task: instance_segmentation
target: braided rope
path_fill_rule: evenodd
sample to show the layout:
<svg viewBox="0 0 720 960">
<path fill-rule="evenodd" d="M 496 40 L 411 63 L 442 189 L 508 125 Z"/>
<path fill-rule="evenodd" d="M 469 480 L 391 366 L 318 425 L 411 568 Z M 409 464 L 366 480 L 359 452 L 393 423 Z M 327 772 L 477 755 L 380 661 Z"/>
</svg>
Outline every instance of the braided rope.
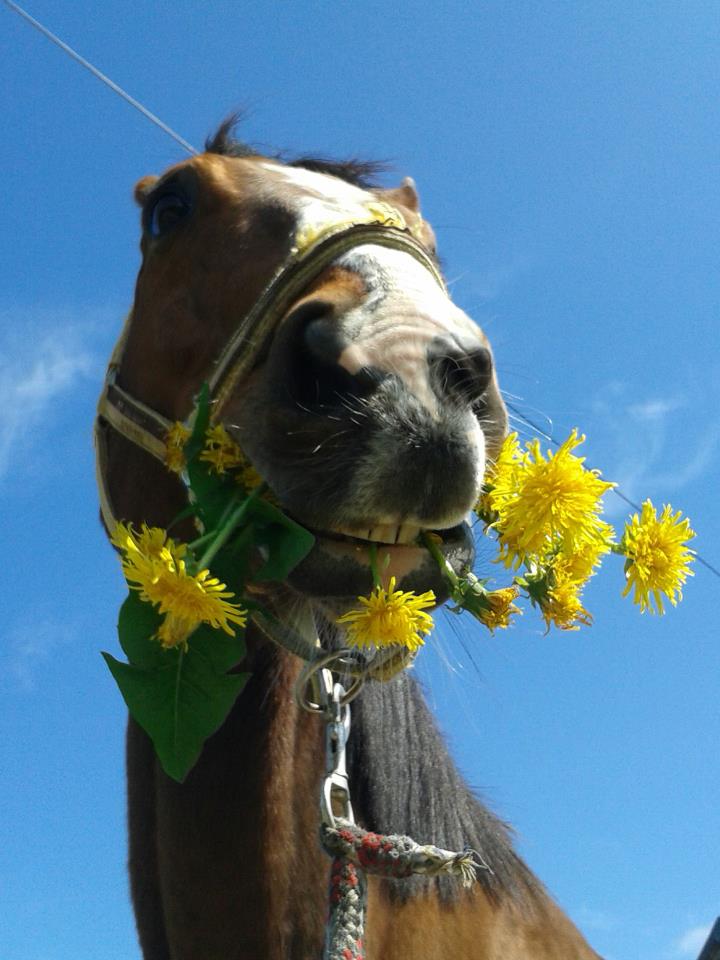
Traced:
<svg viewBox="0 0 720 960">
<path fill-rule="evenodd" d="M 465 887 L 473 886 L 478 866 L 484 866 L 473 850 L 456 853 L 430 845 L 420 845 L 405 835 L 382 835 L 365 830 L 341 818 L 336 818 L 334 827 L 322 824 L 320 837 L 323 848 L 332 858 L 330 889 L 330 906 L 323 960 L 365 960 L 363 941 L 367 894 L 366 872 L 389 878 L 402 878 L 417 874 L 432 876 L 447 874 L 457 876 Z"/>
</svg>

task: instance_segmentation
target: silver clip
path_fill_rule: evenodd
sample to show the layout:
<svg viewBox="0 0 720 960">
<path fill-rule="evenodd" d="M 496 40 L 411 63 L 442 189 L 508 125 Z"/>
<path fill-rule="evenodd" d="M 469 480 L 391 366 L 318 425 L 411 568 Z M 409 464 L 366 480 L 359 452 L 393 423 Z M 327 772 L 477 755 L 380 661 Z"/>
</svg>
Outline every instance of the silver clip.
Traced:
<svg viewBox="0 0 720 960">
<path fill-rule="evenodd" d="M 321 799 L 321 817 L 324 824 L 331 827 L 335 827 L 335 816 L 354 823 L 354 815 L 351 802 L 346 763 L 346 746 L 350 729 L 350 706 L 341 702 L 347 693 L 341 683 L 335 683 L 327 706 L 328 714 L 326 725 L 326 773 L 323 783 Z"/>
</svg>

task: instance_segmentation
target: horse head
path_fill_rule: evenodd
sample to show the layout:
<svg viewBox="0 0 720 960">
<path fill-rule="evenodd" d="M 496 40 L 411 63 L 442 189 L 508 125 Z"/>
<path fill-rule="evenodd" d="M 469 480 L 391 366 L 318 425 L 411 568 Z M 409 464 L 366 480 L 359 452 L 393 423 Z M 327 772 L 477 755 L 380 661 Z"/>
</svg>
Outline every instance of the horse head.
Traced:
<svg viewBox="0 0 720 960">
<path fill-rule="evenodd" d="M 445 556 L 458 571 L 473 562 L 472 536 L 466 519 L 479 493 L 486 461 L 494 455 L 507 429 L 489 342 L 477 325 L 451 301 L 438 269 L 432 228 L 421 216 L 416 188 L 408 178 L 394 191 L 370 187 L 355 167 L 314 161 L 287 164 L 238 149 L 222 132 L 205 152 L 136 184 L 135 196 L 142 209 L 142 260 L 131 317 L 115 362 L 117 387 L 170 420 L 186 419 L 202 381 L 215 381 L 215 412 L 266 481 L 284 510 L 316 535 L 315 548 L 291 576 L 291 586 L 308 597 L 334 599 L 337 606 L 372 586 L 367 544 L 378 543 L 400 588 L 446 592 L 437 566 L 417 540 L 422 531 L 441 531 Z M 126 489 L 127 458 L 115 456 L 110 483 Z"/>
</svg>

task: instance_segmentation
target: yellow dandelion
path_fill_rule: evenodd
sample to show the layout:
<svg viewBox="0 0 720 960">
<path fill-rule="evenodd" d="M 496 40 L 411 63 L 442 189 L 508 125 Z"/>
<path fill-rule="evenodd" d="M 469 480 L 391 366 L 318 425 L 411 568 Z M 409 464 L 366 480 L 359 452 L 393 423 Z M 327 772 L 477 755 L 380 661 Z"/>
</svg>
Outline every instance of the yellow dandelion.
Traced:
<svg viewBox="0 0 720 960">
<path fill-rule="evenodd" d="M 207 430 L 205 437 L 205 445 L 199 460 L 209 463 L 213 470 L 220 475 L 224 474 L 230 469 L 243 465 L 244 459 L 238 444 L 232 439 L 222 424 L 217 424 Z"/>
<path fill-rule="evenodd" d="M 580 594 L 580 587 L 577 582 L 567 581 L 558 581 L 550 590 L 547 598 L 540 603 L 542 613 L 548 631 L 552 625 L 564 630 L 578 630 L 580 625 L 590 626 L 592 622 L 592 616 L 582 605 Z"/>
<path fill-rule="evenodd" d="M 596 539 L 587 541 L 574 548 L 571 552 L 558 552 L 552 560 L 551 565 L 560 581 L 583 584 L 594 574 L 596 567 L 602 562 L 602 557 L 608 554 L 613 546 L 615 534 L 614 528 L 610 524 L 599 520 Z"/>
<path fill-rule="evenodd" d="M 165 465 L 171 471 L 180 474 L 186 465 L 184 453 L 184 448 L 187 441 L 191 435 L 191 431 L 181 422 L 175 422 L 168 431 L 165 438 L 166 451 L 165 452 Z"/>
<path fill-rule="evenodd" d="M 154 576 L 140 587 L 142 597 L 157 606 L 160 613 L 169 613 L 184 621 L 204 622 L 231 635 L 235 633 L 229 623 L 235 623 L 242 627 L 246 622 L 246 612 L 237 605 L 227 601 L 235 595 L 226 589 L 226 585 L 211 575 L 209 570 L 205 569 L 194 575 L 188 573 L 183 559 L 175 565 L 169 551 L 161 553 L 160 562 L 155 564 Z"/>
<path fill-rule="evenodd" d="M 490 606 L 486 608 L 479 608 L 477 614 L 478 619 L 492 632 L 499 628 L 504 629 L 508 627 L 513 616 L 522 612 L 513 602 L 519 596 L 519 590 L 514 586 L 486 592 L 485 598 Z"/>
<path fill-rule="evenodd" d="M 663 595 L 667 598 L 674 607 L 682 597 L 682 585 L 693 572 L 689 567 L 695 553 L 685 545 L 695 536 L 688 518 L 682 519 L 680 510 L 674 514 L 670 505 L 665 505 L 659 519 L 650 499 L 643 502 L 641 515 L 634 514 L 626 524 L 619 550 L 627 559 L 625 573 L 627 582 L 623 596 L 634 590 L 633 602 L 640 606 L 641 612 L 664 614 Z"/>
<path fill-rule="evenodd" d="M 523 456 L 519 443 L 517 433 L 511 433 L 505 439 L 495 460 L 488 462 L 480 495 L 474 507 L 476 514 L 488 525 L 497 519 L 495 504 L 496 495 L 499 503 L 505 493 L 514 491 L 517 486 L 518 471 L 522 462 Z"/>
<path fill-rule="evenodd" d="M 601 480 L 598 471 L 584 468 L 584 460 L 571 452 L 585 440 L 575 429 L 555 453 L 542 454 L 538 440 L 528 443 L 526 453 L 519 455 L 517 449 L 513 450 L 506 465 L 499 464 L 489 502 L 499 517 L 492 525 L 498 532 L 500 559 L 508 566 L 518 566 L 529 556 L 543 556 L 550 548 L 559 545 L 563 552 L 572 553 L 585 545 L 607 540 L 607 525 L 600 520 L 601 496 L 615 484 Z"/>
<path fill-rule="evenodd" d="M 337 623 L 347 626 L 347 638 L 350 645 L 362 648 L 401 645 L 413 651 L 424 644 L 423 636 L 430 633 L 433 627 L 433 618 L 423 609 L 435 605 L 435 596 L 432 590 L 418 596 L 414 593 L 395 590 L 396 579 L 392 576 L 387 590 L 377 585 L 368 597 L 357 597 L 363 608 L 349 611 L 338 619 Z"/>
<path fill-rule="evenodd" d="M 243 461 L 242 465 L 235 476 L 236 481 L 243 489 L 247 494 L 264 483 L 264 480 L 252 464 L 243 456 Z"/>
<path fill-rule="evenodd" d="M 175 542 L 161 528 L 150 528 L 145 523 L 137 534 L 130 525 L 119 523 L 111 540 L 122 552 L 123 572 L 130 588 L 138 591 L 141 599 L 154 605 L 166 618 L 158 633 L 158 637 L 164 646 L 175 646 L 185 642 L 188 635 L 202 622 L 231 635 L 236 633 L 230 624 L 245 627 L 248 613 L 236 603 L 229 602 L 235 595 L 205 568 L 194 575 L 188 572 L 185 560 L 186 546 Z"/>
<path fill-rule="evenodd" d="M 169 649 L 181 646 L 183 650 L 187 650 L 189 638 L 199 624 L 195 621 L 188 621 L 171 614 L 167 614 L 158 629 L 156 636 L 164 649 Z"/>
<path fill-rule="evenodd" d="M 178 543 L 168 537 L 163 529 L 142 524 L 139 532 L 135 531 L 131 524 L 118 523 L 111 536 L 111 541 L 122 553 L 122 567 L 127 581 L 141 584 L 148 578 L 152 577 L 155 563 L 160 560 L 163 553 L 168 556 L 171 563 L 177 565 L 186 555 L 186 544 Z"/>
<path fill-rule="evenodd" d="M 473 508 L 478 517 L 487 525 L 491 523 L 497 518 L 491 506 L 491 490 L 488 485 L 483 485 L 481 492 Z"/>
</svg>

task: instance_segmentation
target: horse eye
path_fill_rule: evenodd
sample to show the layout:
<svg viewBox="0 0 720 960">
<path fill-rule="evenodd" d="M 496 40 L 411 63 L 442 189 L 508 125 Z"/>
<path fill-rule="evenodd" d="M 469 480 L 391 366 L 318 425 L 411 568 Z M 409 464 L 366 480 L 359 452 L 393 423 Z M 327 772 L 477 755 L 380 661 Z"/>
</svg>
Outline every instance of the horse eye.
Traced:
<svg viewBox="0 0 720 960">
<path fill-rule="evenodd" d="M 165 234 L 175 227 L 190 211 L 190 206 L 186 198 L 178 193 L 169 192 L 161 195 L 146 209 L 145 218 L 146 229 L 152 236 L 159 237 Z"/>
</svg>

